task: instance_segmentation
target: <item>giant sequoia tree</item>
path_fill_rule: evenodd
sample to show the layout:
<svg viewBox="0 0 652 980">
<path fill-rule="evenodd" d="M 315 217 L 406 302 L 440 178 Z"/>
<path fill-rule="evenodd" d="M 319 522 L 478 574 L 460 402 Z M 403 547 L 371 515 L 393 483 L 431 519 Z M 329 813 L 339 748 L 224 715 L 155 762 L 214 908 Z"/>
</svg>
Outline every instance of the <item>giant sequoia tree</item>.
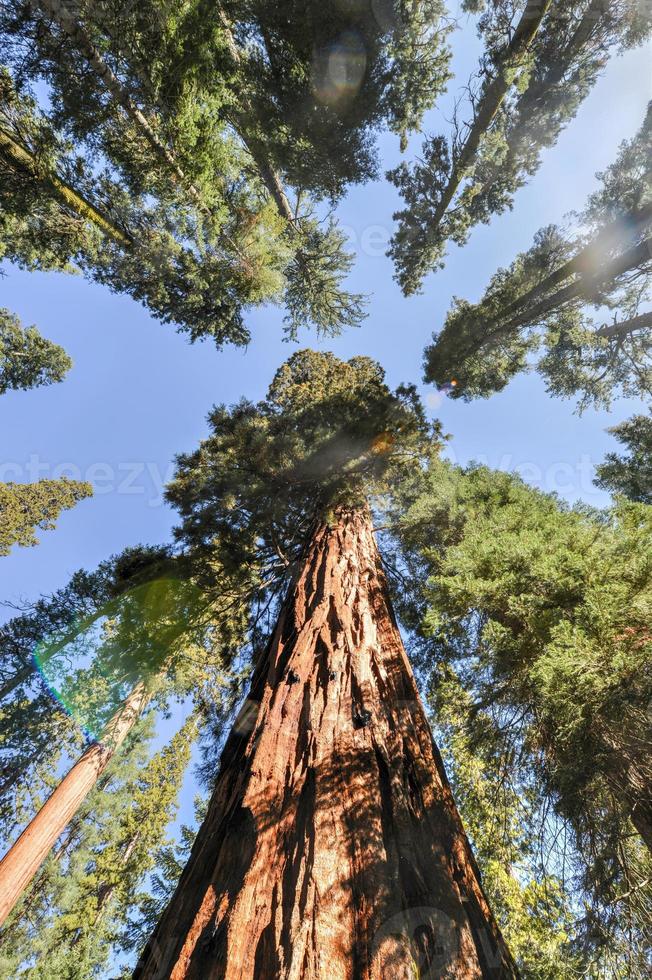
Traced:
<svg viewBox="0 0 652 980">
<path fill-rule="evenodd" d="M 272 636 L 257 657 L 250 691 L 225 746 L 212 800 L 175 894 L 140 959 L 136 976 L 286 976 L 377 977 L 404 973 L 515 976 L 515 968 L 487 904 L 476 865 L 432 737 L 392 611 L 385 574 L 374 536 L 369 496 L 390 492 L 394 482 L 415 471 L 437 446 L 412 388 L 388 389 L 379 366 L 362 356 L 343 364 L 331 355 L 301 352 L 278 371 L 265 402 L 215 410 L 212 433 L 195 454 L 182 459 L 169 495 L 184 517 L 179 535 L 191 553 L 210 561 L 211 546 L 226 526 L 255 537 L 259 547 L 273 549 L 282 563 L 284 591 Z"/>
<path fill-rule="evenodd" d="M 649 36 L 652 20 L 649 9 L 633 0 L 518 0 L 493 0 L 487 3 L 465 0 L 462 7 L 471 12 L 483 11 L 477 27 L 485 47 L 477 78 L 470 81 L 471 113 L 468 122 L 456 121 L 452 138 L 428 137 L 423 146 L 422 157 L 412 164 L 403 163 L 389 174 L 405 201 L 405 207 L 395 215 L 399 223 L 389 251 L 396 264 L 396 277 L 406 295 L 418 290 L 427 272 L 443 265 L 448 241 L 463 245 L 473 227 L 512 206 L 514 194 L 538 168 L 542 149 L 555 145 L 556 140 L 594 84 L 613 50 L 626 50 Z"/>
</svg>

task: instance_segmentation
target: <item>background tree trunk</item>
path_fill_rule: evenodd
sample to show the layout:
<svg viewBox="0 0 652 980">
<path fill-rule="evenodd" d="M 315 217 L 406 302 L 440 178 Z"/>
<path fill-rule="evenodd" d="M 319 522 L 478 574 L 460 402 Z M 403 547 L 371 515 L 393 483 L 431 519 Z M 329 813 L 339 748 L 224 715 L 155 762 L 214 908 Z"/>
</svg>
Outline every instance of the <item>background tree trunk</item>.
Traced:
<svg viewBox="0 0 652 980">
<path fill-rule="evenodd" d="M 41 166 L 37 158 L 30 151 L 15 140 L 12 135 L 0 126 L 0 153 L 10 164 L 34 179 L 47 184 L 58 197 L 64 206 L 71 209 L 81 218 L 92 223 L 117 244 L 128 249 L 132 244 L 131 238 L 113 222 L 109 216 L 103 213 L 74 188 L 48 169 Z"/>
<path fill-rule="evenodd" d="M 274 635 L 254 674 L 252 688 L 226 744 L 213 797 L 181 880 L 135 970 L 135 978 L 258 980 L 403 980 L 445 978 L 517 977 L 516 971 L 483 893 L 478 872 L 437 751 L 393 615 L 368 512 L 341 512 L 331 525 L 317 526 L 300 572 L 285 601 Z"/>
<path fill-rule="evenodd" d="M 451 173 L 432 221 L 433 231 L 438 228 L 454 198 L 470 167 L 475 161 L 482 138 L 491 126 L 508 94 L 551 5 L 552 0 L 528 0 L 508 45 L 496 55 L 495 76 L 484 88 L 475 107 L 473 120 L 454 160 Z"/>
<path fill-rule="evenodd" d="M 92 789 L 137 720 L 150 697 L 150 692 L 145 682 L 138 682 L 110 722 L 100 741 L 91 745 L 67 774 L 1 861 L 0 866 L 0 926 L 4 922 L 23 892 L 28 886 L 55 843 Z"/>
</svg>

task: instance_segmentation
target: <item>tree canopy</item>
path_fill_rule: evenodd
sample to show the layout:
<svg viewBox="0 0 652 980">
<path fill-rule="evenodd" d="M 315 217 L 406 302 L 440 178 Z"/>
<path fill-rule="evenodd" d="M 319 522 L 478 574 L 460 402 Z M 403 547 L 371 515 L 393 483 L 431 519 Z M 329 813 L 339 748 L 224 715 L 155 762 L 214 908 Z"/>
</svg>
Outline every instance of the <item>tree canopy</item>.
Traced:
<svg viewBox="0 0 652 980">
<path fill-rule="evenodd" d="M 614 493 L 619 493 L 636 502 L 652 505 L 652 418 L 648 415 L 635 415 L 630 419 L 608 430 L 629 452 L 623 456 L 612 452 L 608 453 L 603 463 L 597 467 L 597 485 Z"/>
<path fill-rule="evenodd" d="M 220 568 L 249 568 L 260 582 L 287 581 L 316 516 L 346 501 L 364 502 L 368 495 L 382 495 L 406 474 L 419 469 L 420 461 L 438 448 L 438 427 L 428 423 L 414 387 L 401 386 L 392 392 L 385 383 L 383 369 L 369 357 L 354 357 L 346 363 L 331 354 L 305 350 L 294 353 L 276 373 L 265 400 L 255 404 L 244 400 L 231 408 L 217 406 L 209 416 L 210 435 L 194 453 L 179 457 L 177 472 L 166 493 L 183 518 L 176 536 L 188 557 L 211 576 L 215 561 Z"/>
<path fill-rule="evenodd" d="M 0 309 L 0 395 L 9 390 L 24 390 L 60 382 L 72 365 L 72 361 L 61 347 L 41 336 L 35 326 L 23 328 L 18 318 L 5 309 Z"/>
<path fill-rule="evenodd" d="M 471 113 L 468 123 L 455 118 L 453 137 L 431 136 L 424 141 L 421 158 L 412 164 L 403 163 L 388 174 L 403 196 L 406 206 L 395 215 L 399 223 L 389 251 L 395 263 L 397 280 L 406 295 L 418 291 L 428 271 L 443 266 L 448 241 L 463 245 L 476 223 L 488 223 L 493 215 L 512 207 L 514 194 L 538 169 L 542 150 L 552 146 L 590 91 L 613 51 L 622 51 L 642 42 L 652 31 L 652 15 L 647 7 L 632 0 L 572 0 L 555 0 L 551 2 L 498 0 L 486 3 L 464 2 L 463 9 L 473 13 L 481 12 L 477 30 L 485 45 L 477 76 L 469 82 Z"/>
<path fill-rule="evenodd" d="M 600 175 L 601 187 L 592 195 L 578 221 L 581 231 L 572 235 L 553 225 L 538 231 L 531 249 L 519 255 L 509 268 L 496 272 L 479 304 L 456 298 L 443 329 L 425 351 L 425 378 L 441 387 L 455 381 L 450 397 L 468 399 L 502 390 L 514 375 L 531 367 L 533 356 L 541 350 L 536 366 L 552 394 L 579 398 L 579 405 L 609 405 L 616 394 L 635 395 L 651 393 L 650 365 L 652 314 L 644 310 L 650 299 L 652 196 L 649 163 L 652 146 L 652 109 L 648 110 L 641 132 L 623 144 L 616 162 Z M 597 317 L 587 311 L 588 306 L 598 310 Z"/>
<path fill-rule="evenodd" d="M 570 830 L 577 857 L 575 868 L 568 850 L 568 887 L 588 893 L 586 915 L 575 923 L 578 944 L 625 967 L 630 949 L 632 976 L 642 976 L 652 923 L 647 884 L 652 840 L 652 784 L 649 771 L 650 713 L 650 628 L 652 528 L 649 506 L 623 501 L 606 513 L 563 506 L 557 499 L 529 488 L 516 477 L 478 467 L 461 472 L 440 461 L 431 465 L 426 487 L 395 505 L 396 524 L 413 590 L 405 612 L 415 631 L 419 661 L 433 676 L 433 690 L 446 719 L 457 702 L 456 730 L 482 758 L 493 759 L 508 787 L 525 787 L 525 815 L 540 798 Z M 454 696 L 458 677 L 464 694 Z M 552 841 L 560 832 L 549 826 Z"/>
<path fill-rule="evenodd" d="M 0 556 L 8 555 L 12 547 L 16 545 L 24 547 L 32 546 L 38 543 L 36 531 L 53 529 L 62 510 L 70 509 L 82 499 L 90 497 L 93 492 L 91 484 L 62 478 L 59 480 L 41 480 L 31 484 L 0 483 Z"/>
<path fill-rule="evenodd" d="M 188 331 L 192 339 L 212 335 L 218 344 L 248 342 L 242 311 L 268 301 L 285 303 L 290 336 L 309 323 L 329 335 L 364 318 L 363 296 L 346 292 L 343 282 L 352 264 L 341 234 L 329 219 L 317 218 L 319 200 L 340 198 L 349 184 L 369 179 L 377 170 L 374 132 L 382 123 L 403 136 L 417 125 L 448 79 L 447 24 L 443 2 L 343 8 L 339 3 L 296 5 L 290 17 L 253 2 L 218 6 L 198 0 L 182 5 L 143 3 L 139 7 L 90 2 L 71 8 L 58 0 L 0 5 L 0 58 L 12 71 L 5 75 L 0 134 L 0 156 L 6 173 L 8 218 L 1 238 L 6 256 L 28 267 L 80 267 L 91 277 L 144 302 L 155 316 Z M 29 101 L 30 92 L 43 81 L 49 86 L 50 106 L 47 114 Z"/>
</svg>

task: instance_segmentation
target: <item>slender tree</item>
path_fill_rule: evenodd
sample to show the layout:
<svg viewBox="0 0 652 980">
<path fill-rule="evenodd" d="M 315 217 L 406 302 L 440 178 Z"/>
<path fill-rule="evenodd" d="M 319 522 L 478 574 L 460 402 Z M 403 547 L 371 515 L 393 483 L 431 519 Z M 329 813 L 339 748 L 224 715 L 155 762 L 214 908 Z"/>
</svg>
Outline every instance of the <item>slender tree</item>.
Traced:
<svg viewBox="0 0 652 980">
<path fill-rule="evenodd" d="M 192 582 L 167 574 L 124 591 L 118 602 L 99 610 L 88 622 L 77 627 L 82 632 L 101 625 L 100 638 L 91 630 L 91 644 L 97 646 L 90 669 L 75 669 L 69 676 L 57 677 L 57 660 L 62 657 L 64 665 L 75 652 L 69 640 L 71 630 L 54 640 L 54 647 L 39 662 L 51 688 L 88 735 L 90 743 L 0 862 L 0 918 L 3 922 L 55 843 L 101 776 L 154 696 L 163 704 L 172 692 L 198 692 L 226 651 L 223 644 L 226 639 L 242 642 L 241 636 L 246 624 L 247 594 L 239 593 L 239 608 L 233 609 L 233 598 L 224 591 L 213 604 L 198 593 Z M 218 605 L 224 615 L 217 615 Z"/>
<path fill-rule="evenodd" d="M 72 361 L 61 347 L 42 337 L 34 326 L 23 328 L 18 318 L 5 309 L 0 309 L 0 395 L 9 390 L 25 390 L 60 382 L 72 365 Z"/>
<path fill-rule="evenodd" d="M 36 531 L 53 529 L 62 510 L 69 509 L 81 500 L 92 496 L 92 487 L 88 483 L 61 478 L 60 480 L 41 480 L 31 484 L 0 483 L 0 556 L 7 556 L 14 545 L 25 547 L 37 545 Z"/>
<path fill-rule="evenodd" d="M 643 308 L 648 303 L 652 254 L 650 232 L 652 224 L 649 165 L 652 127 L 652 111 L 648 111 L 643 127 L 633 139 L 624 143 L 616 162 L 600 176 L 602 187 L 590 197 L 582 218 L 584 232 L 579 241 L 553 225 L 539 231 L 530 250 L 519 255 L 510 268 L 496 272 L 479 304 L 456 300 L 443 328 L 425 352 L 425 378 L 443 387 L 454 379 L 451 397 L 468 399 L 501 390 L 515 374 L 530 367 L 532 353 L 544 349 L 536 365 L 553 394 L 580 397 L 580 408 L 590 403 L 608 405 L 619 388 L 625 395 L 648 395 L 652 389 L 649 361 L 652 332 L 652 315 Z M 587 306 L 603 311 L 596 319 L 587 313 Z"/>
<path fill-rule="evenodd" d="M 494 921 L 434 743 L 395 621 L 366 496 L 390 491 L 393 481 L 417 470 L 437 444 L 412 388 L 387 389 L 379 366 L 365 357 L 342 363 L 332 356 L 305 351 L 293 356 L 279 371 L 264 402 L 213 413 L 213 433 L 193 456 L 183 458 L 169 494 L 185 518 L 179 533 L 192 555 L 208 557 L 219 528 L 232 517 L 238 534 L 254 532 L 262 550 L 271 545 L 284 560 L 285 594 L 271 638 L 256 660 L 251 689 L 226 744 L 211 803 L 176 892 L 141 957 L 135 976 L 203 976 L 216 970 L 235 977 L 309 975 L 378 976 L 418 969 L 422 975 L 446 973 L 517 975 Z"/>
<path fill-rule="evenodd" d="M 139 892 L 153 866 L 159 849 L 168 843 L 168 829 L 178 807 L 180 792 L 197 732 L 197 718 L 193 715 L 162 749 L 149 758 L 151 739 L 141 737 L 120 760 L 108 770 L 112 782 L 90 796 L 74 828 L 74 839 L 65 843 L 67 853 L 55 853 L 35 882 L 6 933 L 3 944 L 5 955 L 21 957 L 28 979 L 69 977 L 82 967 L 82 975 L 90 976 L 105 966 L 128 916 L 137 913 L 142 900 Z M 27 915 L 36 925 L 27 927 Z"/>
<path fill-rule="evenodd" d="M 130 809 L 138 778 L 146 767 L 152 752 L 151 744 L 154 733 L 152 714 L 142 720 L 130 736 L 121 756 L 113 761 L 55 846 L 20 903 L 0 933 L 0 976 L 30 975 L 30 969 L 37 975 L 50 968 L 52 978 L 67 974 L 59 965 L 67 964 L 68 976 L 91 976 L 95 966 L 105 958 L 106 946 L 104 931 L 99 924 L 89 941 L 78 944 L 76 959 L 71 962 L 68 941 L 71 937 L 63 925 L 63 919 L 74 910 L 78 899 L 85 894 L 86 879 L 92 877 L 93 863 L 102 848 L 113 844 L 121 817 Z"/>
<path fill-rule="evenodd" d="M 59 784 L 35 817 L 0 862 L 0 882 L 2 898 L 0 902 L 0 925 L 4 922 L 25 889 L 29 884 L 54 845 L 129 733 L 150 699 L 151 693 L 142 681 L 134 687 L 101 735 L 101 741 L 89 746 Z"/>
<path fill-rule="evenodd" d="M 478 30 L 487 48 L 480 65 L 479 81 L 470 85 L 472 115 L 465 127 L 457 125 L 451 142 L 442 136 L 428 138 L 423 145 L 422 158 L 412 165 L 402 164 L 389 174 L 407 204 L 395 216 L 399 222 L 389 250 L 396 264 L 396 277 L 406 295 L 418 290 L 427 272 L 444 264 L 447 241 L 464 244 L 473 226 L 512 206 L 514 193 L 538 168 L 542 148 L 552 146 L 598 78 L 612 50 L 624 50 L 646 39 L 652 29 L 650 11 L 632 0 L 607 3 L 603 0 L 586 0 L 514 3 L 501 1 L 488 4 L 466 3 L 462 6 L 471 11 L 483 10 Z"/>
</svg>

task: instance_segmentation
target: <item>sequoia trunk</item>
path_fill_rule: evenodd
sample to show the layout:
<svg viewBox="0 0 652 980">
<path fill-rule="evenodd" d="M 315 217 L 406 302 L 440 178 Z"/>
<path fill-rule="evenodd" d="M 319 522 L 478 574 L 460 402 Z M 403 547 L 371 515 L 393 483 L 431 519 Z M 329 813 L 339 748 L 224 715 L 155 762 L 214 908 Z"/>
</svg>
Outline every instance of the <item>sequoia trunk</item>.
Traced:
<svg viewBox="0 0 652 980">
<path fill-rule="evenodd" d="M 51 850 L 58 838 L 72 819 L 140 715 L 150 695 L 145 683 L 139 682 L 109 724 L 103 736 L 103 741 L 91 745 L 67 774 L 0 863 L 0 926 L 3 923 Z"/>
<path fill-rule="evenodd" d="M 516 977 L 516 971 L 482 891 L 479 874 L 430 731 L 393 614 L 368 512 L 344 512 L 316 529 L 297 578 L 288 595 L 266 653 L 256 666 L 251 690 L 227 741 L 211 804 L 175 893 L 142 955 L 134 975 L 139 980 L 212 980 L 385 980 L 389 978 L 447 978 Z"/>
</svg>

